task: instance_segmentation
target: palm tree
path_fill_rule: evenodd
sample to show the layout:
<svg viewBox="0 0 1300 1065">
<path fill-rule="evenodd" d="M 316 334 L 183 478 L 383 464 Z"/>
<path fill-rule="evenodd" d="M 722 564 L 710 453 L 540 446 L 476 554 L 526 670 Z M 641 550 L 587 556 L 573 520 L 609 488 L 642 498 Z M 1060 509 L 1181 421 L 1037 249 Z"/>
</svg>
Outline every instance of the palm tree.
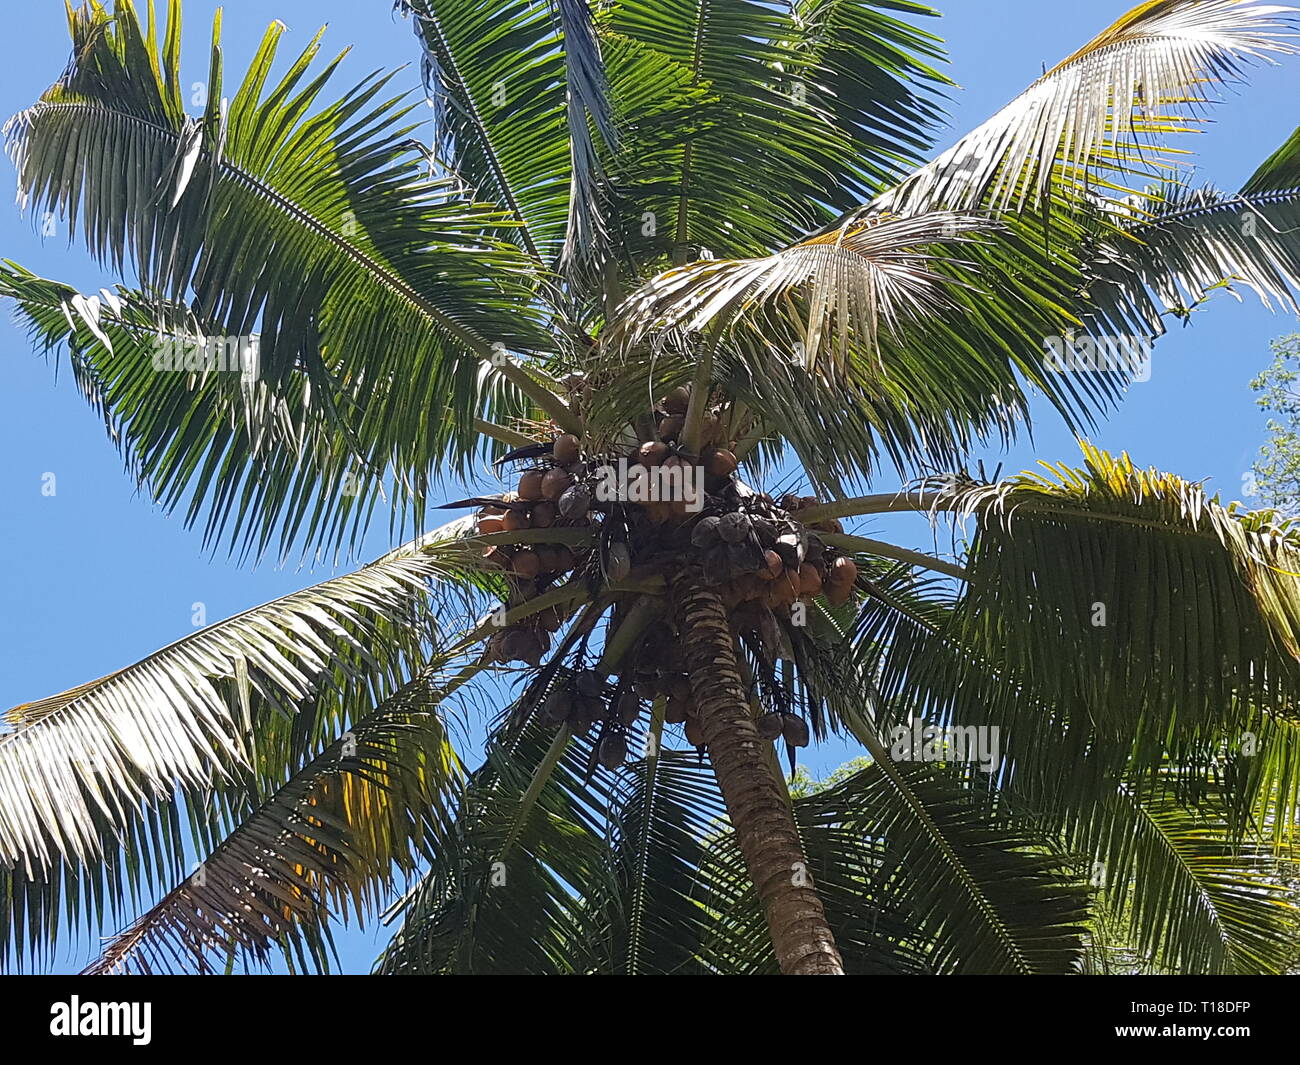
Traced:
<svg viewBox="0 0 1300 1065">
<path fill-rule="evenodd" d="M 422 105 L 376 74 L 333 100 L 317 37 L 276 81 L 277 22 L 231 89 L 215 24 L 205 102 L 194 112 L 182 89 L 178 0 L 160 28 L 121 0 L 71 11 L 72 60 L 61 78 L 5 128 L 25 206 L 66 214 L 96 258 L 132 281 L 91 295 L 5 262 L 0 280 L 39 347 L 65 356 L 144 491 L 239 557 L 349 556 L 379 510 L 404 545 L 363 568 L 211 626 L 109 676 L 11 711 L 0 744 L 0 926 L 11 960 L 40 959 L 69 931 L 119 927 L 90 972 L 210 970 L 285 953 L 295 966 L 327 966 L 337 920 L 401 917 L 380 972 L 1071 972 L 1126 951 L 1146 966 L 1185 972 L 1281 972 L 1294 963 L 1296 919 L 1282 889 L 1300 798 L 1300 532 L 1273 516 L 1223 504 L 1192 484 L 1084 446 L 1083 463 L 1000 480 L 968 468 L 972 449 L 1022 433 L 1034 392 L 1080 433 L 1118 401 L 1165 322 L 1233 284 L 1300 310 L 1300 133 L 1233 195 L 1187 185 L 1174 150 L 1227 80 L 1293 49 L 1288 10 L 1247 0 L 1144 2 L 950 149 L 922 166 L 947 84 L 925 6 L 905 0 L 607 0 L 399 0 L 417 36 L 436 137 L 416 141 Z M 856 739 L 872 760 L 830 789 L 791 799 L 779 756 L 832 733 Z M 844 530 L 844 521 L 903 513 L 953 516 L 970 533 L 945 560 Z M 497 706 L 483 766 L 468 772 L 451 737 L 463 706 Z M 463 517 L 425 531 L 449 480 Z M 897 475 L 903 489 L 858 494 Z"/>
</svg>

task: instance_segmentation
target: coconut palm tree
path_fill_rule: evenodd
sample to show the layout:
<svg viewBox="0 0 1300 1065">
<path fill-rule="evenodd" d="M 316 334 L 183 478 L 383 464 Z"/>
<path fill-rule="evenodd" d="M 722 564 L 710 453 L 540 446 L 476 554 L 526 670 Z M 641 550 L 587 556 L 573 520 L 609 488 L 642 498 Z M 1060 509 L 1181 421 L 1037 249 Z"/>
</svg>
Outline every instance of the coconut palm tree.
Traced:
<svg viewBox="0 0 1300 1065">
<path fill-rule="evenodd" d="M 1249 0 L 1143 2 L 948 150 L 925 163 L 947 84 L 925 6 L 905 0 L 606 0 L 399 0 L 417 38 L 435 137 L 418 140 L 425 105 L 377 74 L 335 97 L 318 39 L 273 75 L 283 25 L 273 24 L 239 83 L 227 81 L 217 18 L 204 98 L 182 90 L 178 0 L 160 27 L 124 0 L 71 10 L 72 59 L 62 77 L 5 128 L 27 208 L 64 213 L 98 261 L 129 281 L 90 295 L 6 261 L 0 280 L 39 347 L 65 357 L 144 492 L 237 556 L 349 558 L 378 511 L 401 546 L 365 567 L 203 629 L 114 674 L 11 711 L 0 744 L 0 928 L 11 959 L 37 961 L 70 932 L 116 928 L 90 972 L 207 971 L 285 954 L 295 966 L 327 966 L 338 921 L 400 918 L 380 972 L 1068 972 L 1105 966 L 1116 950 L 1168 972 L 1281 972 L 1294 962 L 1296 919 L 1283 890 L 1300 795 L 1300 530 L 1084 444 L 1081 462 L 1005 479 L 969 468 L 972 450 L 1024 432 L 1032 394 L 1082 434 L 1144 371 L 1149 343 L 1222 287 L 1245 287 L 1295 313 L 1300 245 L 1300 133 L 1234 194 L 1188 185 L 1178 152 L 1224 83 L 1294 50 L 1290 10 Z M 829 789 L 791 799 L 781 757 L 830 733 L 856 740 L 872 760 Z M 946 559 L 861 535 L 860 522 L 903 512 L 959 521 L 967 536 Z M 459 712 L 494 705 L 486 762 L 470 772 L 453 742 Z"/>
</svg>

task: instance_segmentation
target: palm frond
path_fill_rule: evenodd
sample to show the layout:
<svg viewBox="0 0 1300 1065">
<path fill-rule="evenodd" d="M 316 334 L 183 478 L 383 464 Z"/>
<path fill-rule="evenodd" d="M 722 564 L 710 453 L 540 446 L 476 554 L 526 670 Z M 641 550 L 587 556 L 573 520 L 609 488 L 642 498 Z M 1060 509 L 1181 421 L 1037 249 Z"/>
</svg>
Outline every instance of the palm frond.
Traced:
<svg viewBox="0 0 1300 1065">
<path fill-rule="evenodd" d="M 633 417 L 646 396 L 696 377 L 712 346 L 711 384 L 752 411 L 754 435 L 790 443 L 817 489 L 838 496 L 848 483 L 866 481 L 885 457 L 909 480 L 924 468 L 952 468 L 978 441 L 1008 443 L 1029 423 L 1027 383 L 1044 392 L 1072 427 L 1086 428 L 1095 414 L 1116 403 L 1130 374 L 1122 367 L 1089 374 L 1066 374 L 1054 368 L 1044 339 L 1063 334 L 1082 320 L 1088 276 L 1080 252 L 1091 232 L 1066 214 L 1051 222 L 1029 214 L 994 223 L 945 211 L 913 218 L 881 216 L 787 249 L 763 260 L 697 264 L 663 274 L 627 299 L 608 331 L 601 370 L 608 392 L 596 426 L 609 434 Z M 810 369 L 803 364 L 820 349 L 834 353 Z M 1060 244 L 1045 240 L 1049 223 Z"/>
<path fill-rule="evenodd" d="M 1296 51 L 1290 40 L 1294 8 L 1245 0 L 1151 0 L 1135 8 L 1043 76 L 997 114 L 876 201 L 874 207 L 913 212 L 929 209 L 971 210 L 982 207 L 1000 210 L 1042 201 L 1053 185 L 1082 191 L 1111 177 L 1158 179 L 1169 176 L 1173 165 L 1161 137 L 1194 129 L 1218 87 L 1241 77 L 1249 64 Z"/>
<path fill-rule="evenodd" d="M 209 854 L 192 873 L 104 947 L 103 953 L 86 971 L 93 974 L 211 972 L 240 958 L 246 965 L 264 963 L 273 944 L 289 951 L 291 940 L 314 941 L 329 922 L 354 916 L 362 922 L 394 891 L 394 872 L 412 873 L 418 856 L 431 853 L 450 828 L 448 802 L 460 776 L 460 760 L 450 745 L 438 707 L 447 693 L 432 668 L 424 670 L 299 769 Z"/>
<path fill-rule="evenodd" d="M 1122 225 L 1124 231 L 1105 240 L 1092 269 L 1096 282 L 1089 285 L 1095 333 L 1107 329 L 1139 329 L 1152 336 L 1164 332 L 1163 315 L 1185 319 L 1216 291 L 1250 288 L 1270 310 L 1275 302 L 1291 314 L 1300 312 L 1300 133 L 1269 158 L 1237 194 L 1223 193 L 1211 186 L 1168 189 L 1156 198 L 1156 206 L 1130 207 Z"/>
<path fill-rule="evenodd" d="M 828 791 L 794 801 L 809 864 L 807 872 L 821 894 L 849 973 L 1036 974 L 1074 972 L 1081 962 L 1088 893 L 1076 883 L 1065 856 L 1050 849 L 1050 839 L 996 809 L 987 798 L 928 767 L 874 764 Z M 723 844 L 706 876 L 715 893 L 705 898 L 718 917 L 714 936 L 704 945 L 703 960 L 716 972 L 765 972 L 771 969 L 766 933 L 737 857 Z"/>
<path fill-rule="evenodd" d="M 1190 974 L 1282 974 L 1295 962 L 1300 911 L 1278 890 L 1283 858 L 1295 859 L 1292 851 L 1281 854 L 1265 843 L 1236 840 L 1233 824 L 1214 794 L 1198 788 L 1195 800 L 1179 793 L 1176 780 L 1164 779 L 1146 790 L 1121 789 L 1108 801 L 1081 813 L 1071 836 L 1081 851 L 1093 857 L 1089 872 L 1106 904 L 1127 924 L 1127 938 L 1140 953 L 1166 970 Z"/>
<path fill-rule="evenodd" d="M 611 936 L 609 972 L 624 975 L 677 975 L 698 972 L 700 947 L 710 939 L 717 916 L 707 908 L 707 889 L 702 875 L 712 840 L 724 827 L 727 813 L 711 769 L 693 753 L 670 750 L 660 746 L 657 755 L 639 760 L 626 769 L 610 817 L 612 836 L 610 847 L 619 887 Z"/>
<path fill-rule="evenodd" d="M 535 279 L 526 259 L 504 239 L 512 223 L 501 212 L 453 196 L 447 183 L 422 180 L 401 95 L 385 95 L 388 77 L 371 77 L 332 103 L 321 96 L 341 57 L 312 71 L 319 44 L 313 41 L 276 85 L 266 84 L 284 26 L 270 27 L 243 82 L 222 112 L 219 20 L 213 42 L 214 63 L 207 107 L 199 118 L 183 111 L 176 55 L 163 55 L 127 0 L 110 16 L 97 6 L 78 9 L 71 18 L 74 58 L 63 78 L 5 127 L 24 205 L 67 214 L 96 257 L 120 271 L 131 260 L 147 300 L 156 301 L 159 331 L 166 334 L 177 307 L 187 307 L 208 335 L 258 345 L 258 375 L 274 390 L 305 374 L 318 418 L 328 419 L 343 442 L 330 449 L 356 451 L 359 474 L 375 481 L 390 464 L 418 490 L 436 470 L 469 462 L 479 446 L 473 420 L 483 412 L 483 379 L 503 374 L 561 417 L 563 406 L 508 353 L 547 350 L 551 346 L 531 308 Z M 260 536 L 280 518 L 293 487 L 280 480 L 266 485 L 266 510 L 235 466 L 222 472 L 217 521 L 248 508 Z M 173 477 L 186 468 L 193 454 L 172 453 L 160 462 Z M 179 3 L 171 0 L 166 49 L 178 41 Z M 218 450 L 224 435 L 204 442 Z"/>
<path fill-rule="evenodd" d="M 433 860 L 426 875 L 400 905 L 402 923 L 376 966 L 384 974 L 466 974 L 479 973 L 586 974 L 599 971 L 607 954 L 608 905 L 615 892 L 604 841 L 603 813 L 609 803 L 606 783 L 599 777 L 584 785 L 593 754 L 590 741 L 566 742 L 558 760 L 547 759 L 547 751 L 556 741 L 555 734 L 532 725 L 519 732 L 501 732 L 489 742 L 488 759 L 469 779 L 459 804 L 454 837 Z"/>
<path fill-rule="evenodd" d="M 626 301 L 605 336 L 626 351 L 645 344 L 651 336 L 706 332 L 710 326 L 744 324 L 757 336 L 794 337 L 795 361 L 812 371 L 823 348 L 835 345 L 830 362 L 842 370 L 851 343 L 874 355 L 882 328 L 898 337 L 907 325 L 952 307 L 944 292 L 952 280 L 931 270 L 926 248 L 937 243 L 967 243 L 990 224 L 972 216 L 938 212 L 914 218 L 885 219 L 856 224 L 830 237 L 809 239 L 762 258 L 742 260 L 705 260 L 660 274 Z"/>
<path fill-rule="evenodd" d="M 631 84 L 623 64 L 642 61 L 642 48 L 655 54 L 658 77 L 707 95 L 694 120 L 663 131 L 651 151 L 637 130 L 629 130 L 627 165 L 618 169 L 617 188 L 624 202 L 635 206 L 634 220 L 652 219 L 657 237 L 652 249 L 679 264 L 701 256 L 703 249 L 720 258 L 752 257 L 784 245 L 878 189 L 881 175 L 916 157 L 914 144 L 933 117 L 932 89 L 944 80 L 927 64 L 936 57 L 936 41 L 889 12 L 926 17 L 931 12 L 917 5 L 849 3 L 795 5 L 791 11 L 752 0 L 620 0 L 600 22 L 601 33 L 611 41 L 610 68 L 616 103 L 620 92 L 645 92 Z M 863 64 L 846 59 L 846 51 L 868 47 L 895 76 L 874 79 L 872 100 L 865 104 L 850 93 Z M 653 111 L 636 115 L 632 125 L 657 123 L 662 115 Z M 628 44 L 613 55 L 614 41 Z"/>
<path fill-rule="evenodd" d="M 514 2 L 490 5 L 454 0 L 400 0 L 396 6 L 411 17 L 422 48 L 425 88 L 435 106 L 434 155 L 478 196 L 503 206 L 518 224 L 514 236 L 539 268 L 550 265 L 564 242 L 573 168 L 566 103 L 568 81 L 562 35 L 547 3 Z M 586 93 L 592 86 L 584 81 L 579 91 Z"/>
<path fill-rule="evenodd" d="M 791 61 L 786 72 L 796 85 L 806 84 L 804 95 L 822 106 L 837 128 L 852 135 L 854 155 L 866 172 L 868 185 L 884 189 L 897 181 L 899 167 L 910 167 L 915 156 L 931 147 L 934 132 L 942 125 L 943 112 L 936 90 L 951 85 L 949 78 L 931 65 L 945 59 L 941 39 L 903 19 L 927 19 L 940 15 L 933 8 L 916 2 L 879 3 L 868 0 L 798 0 L 790 5 L 790 49 L 798 58 Z"/>
<path fill-rule="evenodd" d="M 52 944 L 60 897 L 66 890 L 71 916 L 93 922 L 118 913 L 124 901 L 159 883 L 170 884 L 184 853 L 177 816 L 184 803 L 200 802 L 220 818 L 198 818 L 191 830 L 200 853 L 220 831 L 221 816 L 236 823 L 281 782 L 284 767 L 299 764 L 312 747 L 338 735 L 364 708 L 384 699 L 425 663 L 439 637 L 429 581 L 457 590 L 473 571 L 472 552 L 459 539 L 465 523 L 458 521 L 430 541 L 398 550 L 360 570 L 289 595 L 203 629 L 107 677 L 8 711 L 9 728 L 0 735 L 0 862 L 3 941 L 20 958 L 25 947 L 36 949 L 44 933 Z M 443 596 L 447 612 L 459 591 Z"/>
</svg>

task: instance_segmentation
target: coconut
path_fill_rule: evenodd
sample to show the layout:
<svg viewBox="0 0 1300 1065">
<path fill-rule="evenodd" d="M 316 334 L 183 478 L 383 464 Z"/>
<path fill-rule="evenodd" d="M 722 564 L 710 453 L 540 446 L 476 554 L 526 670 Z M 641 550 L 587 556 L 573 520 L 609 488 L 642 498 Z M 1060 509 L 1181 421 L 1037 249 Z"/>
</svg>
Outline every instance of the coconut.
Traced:
<svg viewBox="0 0 1300 1065">
<path fill-rule="evenodd" d="M 573 568 L 575 563 L 573 552 L 567 545 L 561 544 L 553 546 L 555 567 L 554 572 L 561 573 L 567 572 Z"/>
<path fill-rule="evenodd" d="M 625 580 L 631 571 L 631 557 L 627 543 L 615 542 L 610 544 L 608 550 L 606 571 L 608 579 L 613 582 Z"/>
<path fill-rule="evenodd" d="M 510 567 L 512 563 L 511 554 L 505 549 L 498 547 L 490 547 L 484 552 L 483 559 L 484 567 L 488 569 L 505 569 Z"/>
<path fill-rule="evenodd" d="M 784 564 L 780 555 L 775 550 L 769 549 L 764 552 L 764 566 L 758 570 L 758 577 L 765 581 L 773 581 L 784 572 Z"/>
<path fill-rule="evenodd" d="M 576 690 L 580 695 L 592 697 L 599 697 L 603 691 L 604 685 L 603 678 L 596 670 L 586 669 L 576 673 L 574 680 Z"/>
<path fill-rule="evenodd" d="M 705 584 L 712 586 L 717 586 L 728 582 L 731 578 L 731 569 L 729 545 L 725 543 L 717 543 L 703 550 L 701 561 L 702 574 Z"/>
<path fill-rule="evenodd" d="M 561 516 L 568 519 L 574 519 L 585 516 L 590 508 L 592 500 L 592 491 L 582 484 L 575 484 L 570 487 L 559 497 L 558 506 Z"/>
<path fill-rule="evenodd" d="M 572 716 L 575 706 L 572 693 L 562 687 L 553 691 L 542 704 L 541 715 L 543 723 L 552 727 L 557 727 L 565 722 Z"/>
<path fill-rule="evenodd" d="M 577 436 L 565 433 L 555 439 L 553 447 L 553 458 L 556 463 L 563 466 L 576 462 L 580 456 L 580 442 Z"/>
<path fill-rule="evenodd" d="M 530 520 L 527 512 L 517 509 L 510 509 L 502 519 L 504 531 L 512 532 L 524 530 L 530 527 Z"/>
<path fill-rule="evenodd" d="M 763 563 L 763 553 L 751 543 L 740 541 L 742 542 L 728 544 L 728 551 L 729 561 L 733 571 L 744 573 L 751 573 L 758 569 Z"/>
<path fill-rule="evenodd" d="M 787 568 L 797 569 L 804 559 L 804 549 L 798 534 L 791 532 L 785 532 L 778 537 L 773 546 Z"/>
<path fill-rule="evenodd" d="M 528 628 L 511 628 L 504 636 L 502 643 L 502 653 L 506 661 L 521 661 L 533 666 L 539 666 L 544 652 L 539 636 Z"/>
<path fill-rule="evenodd" d="M 834 606 L 843 606 L 853 598 L 855 585 L 851 583 L 834 584 L 828 582 L 826 588 L 826 597 L 829 603 Z"/>
<path fill-rule="evenodd" d="M 782 714 L 771 712 L 760 714 L 756 721 L 756 727 L 760 735 L 764 739 L 771 741 L 782 735 L 784 723 Z"/>
<path fill-rule="evenodd" d="M 503 519 L 495 516 L 479 516 L 477 523 L 477 531 L 482 535 L 488 535 L 504 531 L 505 527 Z"/>
<path fill-rule="evenodd" d="M 642 505 L 642 510 L 651 524 L 660 525 L 666 523 L 672 518 L 673 512 L 670 504 L 660 501 L 651 501 Z"/>
<path fill-rule="evenodd" d="M 690 391 L 686 386 L 680 386 L 670 391 L 664 398 L 662 402 L 663 409 L 670 415 L 684 415 L 689 407 Z"/>
<path fill-rule="evenodd" d="M 766 585 L 756 574 L 746 573 L 736 580 L 734 584 L 736 591 L 738 602 L 742 603 L 758 599 L 766 594 Z"/>
<path fill-rule="evenodd" d="M 564 617 L 558 607 L 552 606 L 541 611 L 533 617 L 537 625 L 543 632 L 552 633 L 558 632 L 563 625 Z"/>
<path fill-rule="evenodd" d="M 726 449 L 714 447 L 705 450 L 703 457 L 703 465 L 706 472 L 711 476 L 722 478 L 728 477 L 738 469 L 738 460 L 734 453 Z"/>
<path fill-rule="evenodd" d="M 652 468 L 663 464 L 670 454 L 667 444 L 657 441 L 647 441 L 638 448 L 636 454 L 636 460 L 642 465 L 648 468 Z"/>
<path fill-rule="evenodd" d="M 706 745 L 702 728 L 697 719 L 689 717 L 684 724 L 685 736 L 688 743 L 697 748 Z"/>
<path fill-rule="evenodd" d="M 542 486 L 544 474 L 542 470 L 528 470 L 521 475 L 518 487 L 518 492 L 520 499 L 532 501 L 542 498 Z"/>
<path fill-rule="evenodd" d="M 605 703 L 598 697 L 589 696 L 578 694 L 575 699 L 576 705 L 576 712 L 569 721 L 576 735 L 583 735 L 597 722 L 605 716 Z"/>
<path fill-rule="evenodd" d="M 750 531 L 750 523 L 747 515 L 739 512 L 731 512 L 721 516 L 718 526 L 718 533 L 721 539 L 731 544 L 735 544 L 745 540 Z"/>
<path fill-rule="evenodd" d="M 526 547 L 520 549 L 514 556 L 512 566 L 513 571 L 519 576 L 530 580 L 537 577 L 542 570 L 541 561 L 536 551 Z"/>
<path fill-rule="evenodd" d="M 816 523 L 811 526 L 814 530 L 822 532 L 842 534 L 844 530 L 842 523 L 839 519 L 831 518 L 824 521 Z"/>
<path fill-rule="evenodd" d="M 810 733 L 807 723 L 799 716 L 792 714 L 780 714 L 782 722 L 781 733 L 788 745 L 792 747 L 808 747 L 810 740 Z"/>
<path fill-rule="evenodd" d="M 618 732 L 606 732 L 599 742 L 597 753 L 598 760 L 604 768 L 612 770 L 622 765 L 627 760 L 628 748 L 627 741 L 624 735 Z"/>
<path fill-rule="evenodd" d="M 750 514 L 751 527 L 765 548 L 775 543 L 778 534 L 781 530 L 776 522 L 759 514 Z"/>
<path fill-rule="evenodd" d="M 691 542 L 693 546 L 704 547 L 717 542 L 720 536 L 719 529 L 721 518 L 715 515 L 706 515 L 699 520 L 691 531 Z"/>
<path fill-rule="evenodd" d="M 558 500 L 563 493 L 568 489 L 573 482 L 571 477 L 565 470 L 558 468 L 553 468 L 545 472 L 541 480 L 540 493 L 546 500 Z"/>
<path fill-rule="evenodd" d="M 553 526 L 558 516 L 558 509 L 554 502 L 544 500 L 535 504 L 529 512 L 531 526 L 537 528 L 549 528 Z"/>
<path fill-rule="evenodd" d="M 664 721 L 668 724 L 680 724 L 686 722 L 689 703 L 686 700 L 670 694 L 665 707 Z"/>
<path fill-rule="evenodd" d="M 629 690 L 624 692 L 619 698 L 616 707 L 617 714 L 623 724 L 629 726 L 635 723 L 641 712 L 641 700 L 634 691 Z"/>
<path fill-rule="evenodd" d="M 666 417 L 659 423 L 658 432 L 662 441 L 675 441 L 681 433 L 684 427 L 685 421 L 683 417 L 678 415 L 671 415 Z"/>
<path fill-rule="evenodd" d="M 856 581 L 858 574 L 858 568 L 854 560 L 847 556 L 838 556 L 831 564 L 828 576 L 829 583 L 833 585 L 851 585 Z"/>
<path fill-rule="evenodd" d="M 779 577 L 770 583 L 764 600 L 768 606 L 774 609 L 788 608 L 800 597 L 799 584 L 795 574 L 788 570 Z"/>
<path fill-rule="evenodd" d="M 798 573 L 799 591 L 801 597 L 812 597 L 821 594 L 823 584 L 822 577 L 816 567 L 809 563 L 805 563 L 799 567 Z"/>
<path fill-rule="evenodd" d="M 785 493 L 780 500 L 780 508 L 789 512 L 794 512 L 800 509 L 801 504 L 800 497 L 793 493 Z"/>
</svg>

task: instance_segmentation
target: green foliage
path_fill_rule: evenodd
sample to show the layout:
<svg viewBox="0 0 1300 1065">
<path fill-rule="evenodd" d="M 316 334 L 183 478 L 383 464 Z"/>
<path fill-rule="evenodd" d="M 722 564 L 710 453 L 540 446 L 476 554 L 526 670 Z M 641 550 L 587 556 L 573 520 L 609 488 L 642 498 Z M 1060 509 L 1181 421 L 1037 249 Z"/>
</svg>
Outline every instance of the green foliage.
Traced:
<svg viewBox="0 0 1300 1065">
<path fill-rule="evenodd" d="M 1300 390 L 1296 386 L 1300 379 L 1300 334 L 1294 334 L 1273 341 L 1273 363 L 1252 381 L 1251 388 L 1259 394 L 1257 404 L 1270 415 L 1267 427 L 1270 439 L 1262 446 L 1260 458 L 1254 463 L 1250 495 L 1288 514 L 1300 513 Z"/>
</svg>

